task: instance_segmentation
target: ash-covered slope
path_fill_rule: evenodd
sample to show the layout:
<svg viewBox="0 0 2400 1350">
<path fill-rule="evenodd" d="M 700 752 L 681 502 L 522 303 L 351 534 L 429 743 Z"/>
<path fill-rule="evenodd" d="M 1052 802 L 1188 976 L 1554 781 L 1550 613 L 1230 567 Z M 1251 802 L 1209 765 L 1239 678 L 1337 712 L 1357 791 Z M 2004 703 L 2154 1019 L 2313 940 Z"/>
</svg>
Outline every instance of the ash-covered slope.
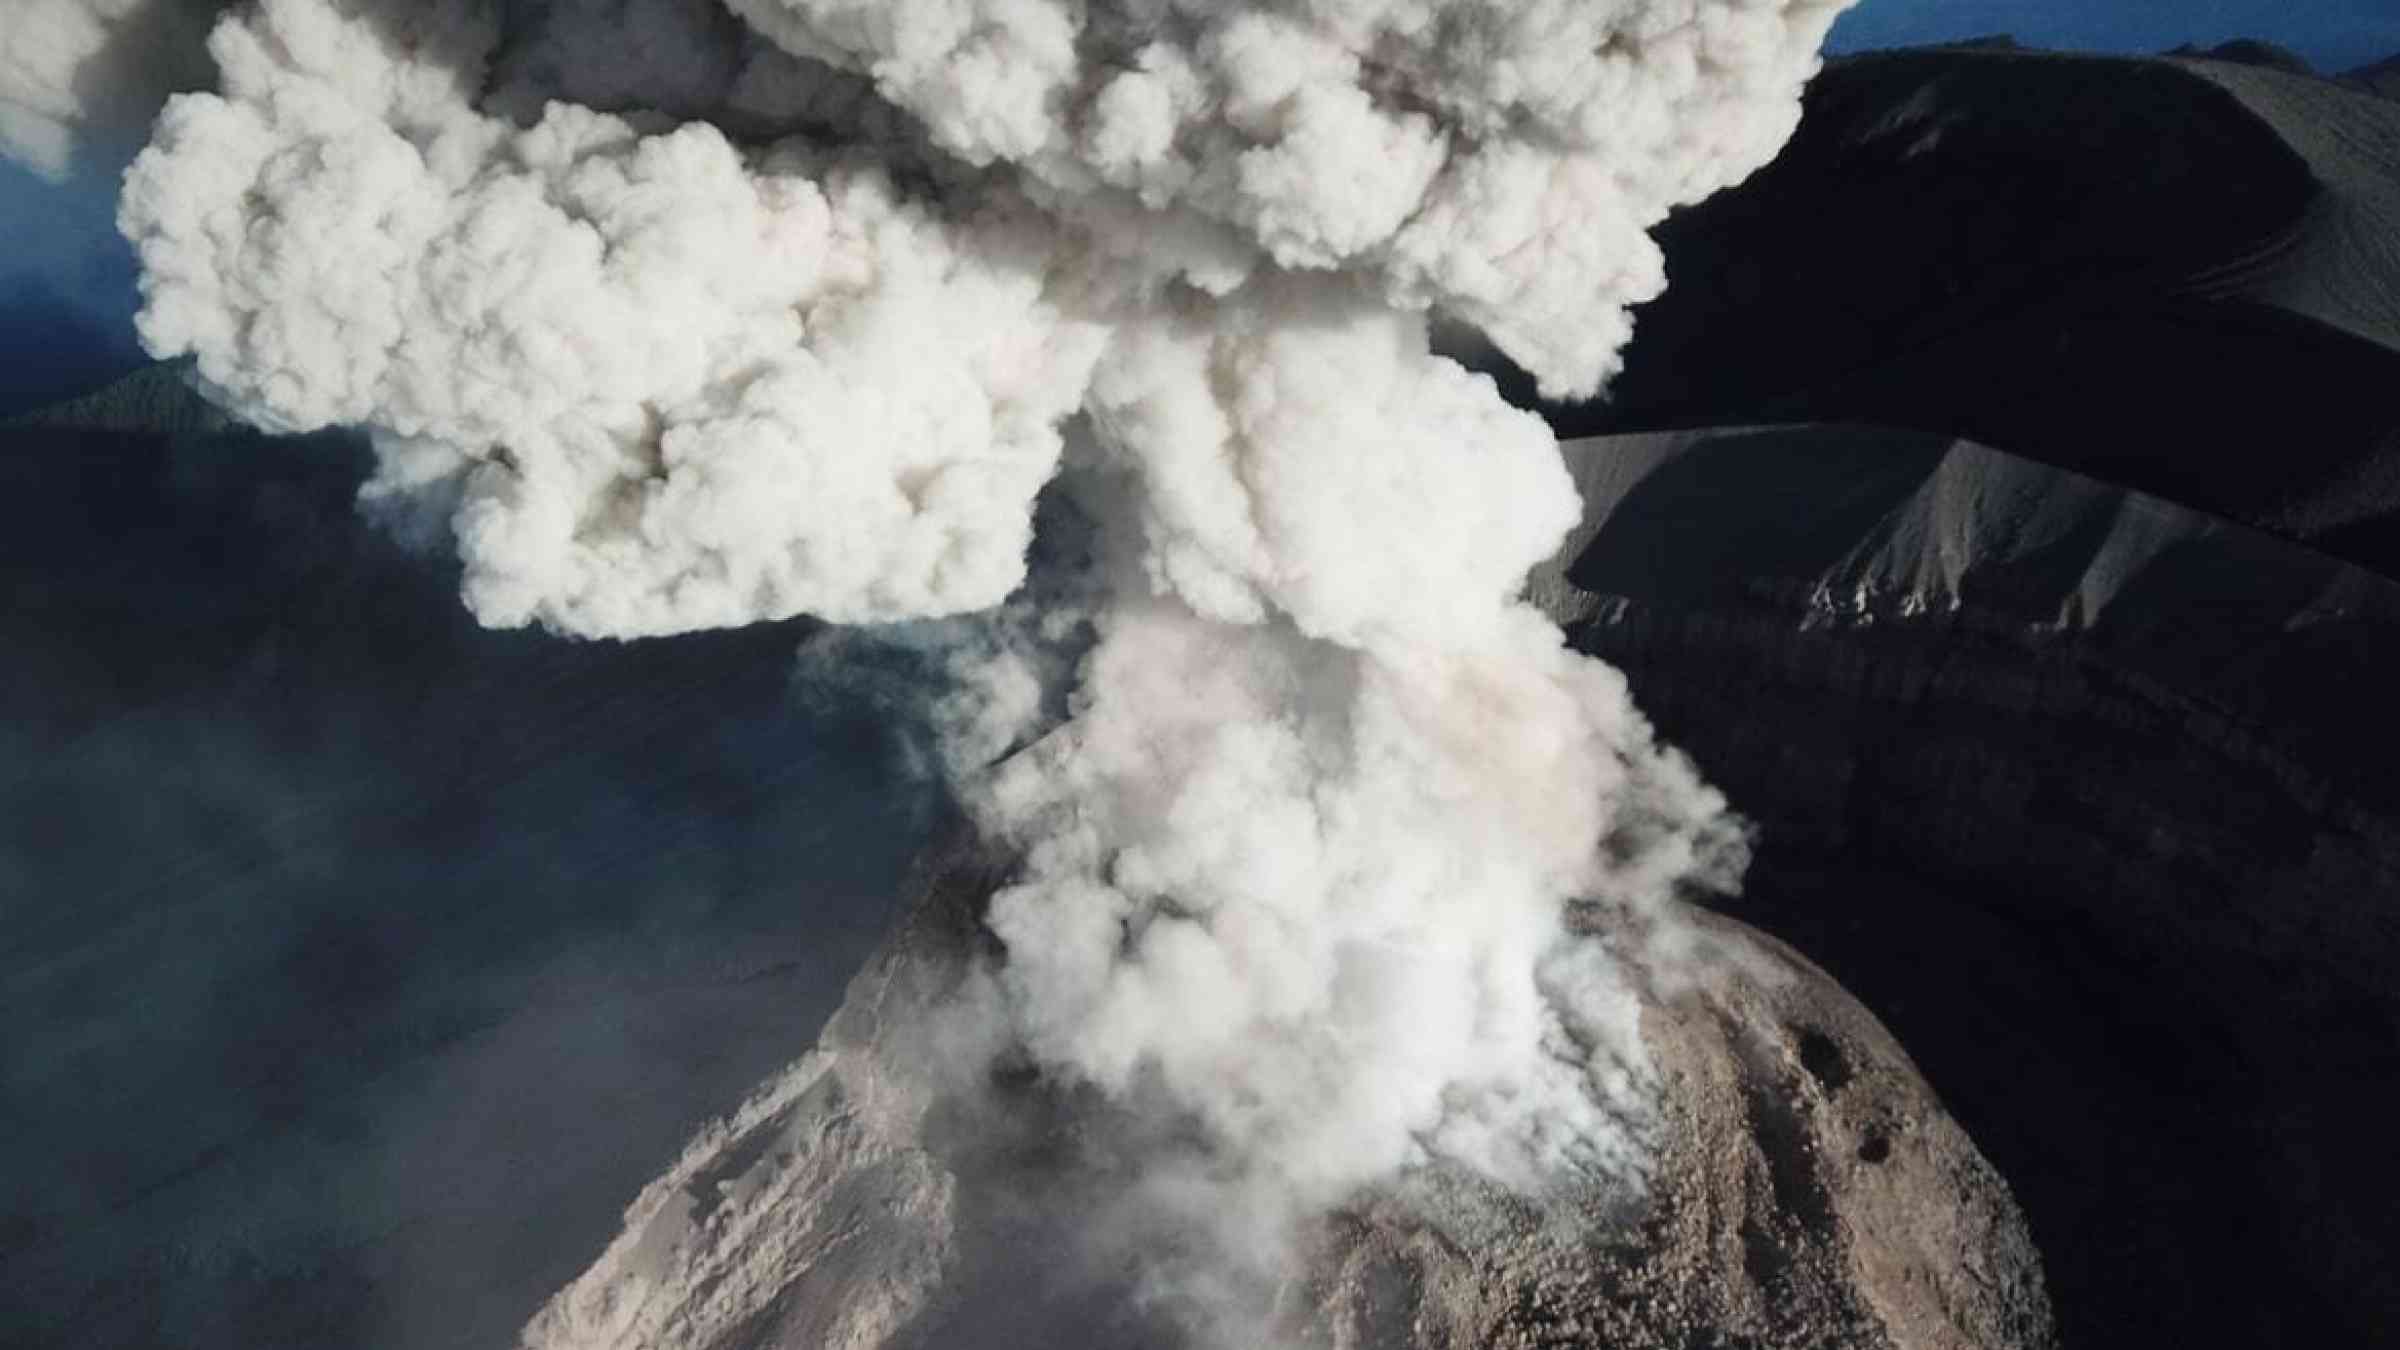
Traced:
<svg viewBox="0 0 2400 1350">
<path fill-rule="evenodd" d="M 1802 128 L 1781 158 L 1741 187 L 1676 216 L 1662 231 L 1671 284 L 1665 297 L 1637 313 L 1637 338 L 1609 402 L 1549 409 L 1564 435 L 1701 425 L 1851 420 L 1956 434 L 2245 521 L 2387 571 L 2400 570 L 2400 406 L 2388 396 L 2400 372 L 2400 103 L 2295 72 L 2221 60 L 2088 58 L 1988 46 L 1876 54 L 1835 61 L 1809 90 Z"/>
<path fill-rule="evenodd" d="M 1095 1095 L 1060 1090 L 1006 1066 L 967 1078 L 943 1047 L 978 957 L 984 901 L 1008 875 L 1008 861 L 960 844 L 928 856 L 907 923 L 857 980 L 821 1044 L 693 1146 L 629 1207 L 625 1233 L 527 1329 L 526 1344 L 544 1350 L 913 1350 L 1239 1346 L 1414 1347 L 2040 1347 L 2053 1341 L 2039 1265 L 2007 1190 L 1876 1021 L 1803 957 L 1731 921 L 1701 915 L 1698 942 L 1719 949 L 1697 977 L 1644 991 L 1642 1019 L 1663 1083 L 1657 1176 L 1648 1199 L 1572 1185 L 1529 1202 L 1446 1166 L 1422 1170 L 1357 1199 L 1305 1234 L 1261 1327 L 1244 1330 L 1245 1305 L 1189 1309 L 1192 1290 L 1139 1282 L 1150 1257 L 1110 1240 L 1119 1190 L 1140 1183 L 1117 1160 L 1124 1119 Z"/>
<path fill-rule="evenodd" d="M 1581 647 L 1625 668 L 1649 713 L 1762 827 L 1762 850 L 1734 913 L 1805 950 L 1891 1027 L 2027 1208 L 2068 1345 L 2373 1344 L 2400 1322 L 2400 1166 L 2388 1146 L 2387 1091 L 2400 1066 L 2400 778 L 2394 775 L 2387 674 L 2400 666 L 2400 586 L 2357 567 L 2163 501 L 1943 436 L 1824 426 L 1618 436 L 1568 447 L 1589 508 L 1583 532 L 1536 588 Z"/>
</svg>

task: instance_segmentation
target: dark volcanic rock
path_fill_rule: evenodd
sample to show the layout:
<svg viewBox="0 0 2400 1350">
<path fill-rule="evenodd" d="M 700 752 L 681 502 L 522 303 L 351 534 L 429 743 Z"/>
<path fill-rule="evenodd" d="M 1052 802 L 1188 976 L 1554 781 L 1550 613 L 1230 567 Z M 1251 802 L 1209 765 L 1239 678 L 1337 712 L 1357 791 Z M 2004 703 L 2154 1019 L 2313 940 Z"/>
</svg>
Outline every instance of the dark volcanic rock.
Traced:
<svg viewBox="0 0 2400 1350">
<path fill-rule="evenodd" d="M 2371 93 L 2388 98 L 2400 98 L 2400 55 L 2396 55 L 2348 73 L 2343 78 L 2345 82 Z"/>
<path fill-rule="evenodd" d="M 2389 1086 L 2400 1073 L 2400 796 L 2387 679 L 2400 665 L 2400 585 L 2288 543 L 2145 496 L 1940 436 L 1834 427 L 1613 437 L 1568 448 L 1590 509 L 1582 537 L 1535 589 L 1581 647 L 1625 668 L 1646 710 L 1762 828 L 1762 849 L 1736 914 L 1806 951 L 1889 1025 L 2026 1206 L 2069 1346 L 2374 1344 L 2400 1321 L 2400 1160 L 2387 1145 Z"/>
<path fill-rule="evenodd" d="M 1575 1185 L 1530 1201 L 1448 1168 L 1429 1168 L 1359 1198 L 1309 1231 L 1270 1316 L 1276 1341 L 1305 1347 L 1415 1347 L 2045 1347 L 2053 1339 L 2039 1262 L 2005 1186 L 1929 1092 L 1898 1044 L 1830 979 L 1788 948 L 1721 917 L 1693 916 L 1721 956 L 1691 983 L 1644 994 L 1643 1028 L 1663 1083 L 1658 1175 L 1646 1200 Z M 980 1082 L 946 1077 L 942 1011 L 970 978 L 983 901 L 1006 876 L 1006 864 L 964 845 L 929 858 L 910 920 L 856 982 L 817 1050 L 708 1132 L 631 1206 L 620 1239 L 528 1329 L 528 1345 L 566 1350 L 630 1350 L 670 1342 L 697 1350 L 1029 1350 L 1065 1345 L 1104 1350 L 1260 1343 L 1218 1322 L 1196 1337 L 1141 1290 L 1094 1264 L 1095 1235 L 1113 1231 L 1108 1108 L 1005 1069 Z"/>
<path fill-rule="evenodd" d="M 108 434 L 157 440 L 235 431 L 234 421 L 195 392 L 184 363 L 154 363 L 89 393 L 0 419 L 0 433 L 13 441 L 37 439 L 44 433 Z"/>
<path fill-rule="evenodd" d="M 1671 289 L 1638 314 L 1637 338 L 1609 402 L 1547 409 L 1563 435 L 1766 422 L 1867 422 L 1956 434 L 2245 521 L 2393 573 L 2400 566 L 2400 308 L 2400 106 L 2328 80 L 2218 60 L 2092 58 L 1956 47 L 1834 61 L 1808 92 L 1803 124 L 1788 150 L 1752 180 L 1670 220 L 1662 231 Z"/>
</svg>

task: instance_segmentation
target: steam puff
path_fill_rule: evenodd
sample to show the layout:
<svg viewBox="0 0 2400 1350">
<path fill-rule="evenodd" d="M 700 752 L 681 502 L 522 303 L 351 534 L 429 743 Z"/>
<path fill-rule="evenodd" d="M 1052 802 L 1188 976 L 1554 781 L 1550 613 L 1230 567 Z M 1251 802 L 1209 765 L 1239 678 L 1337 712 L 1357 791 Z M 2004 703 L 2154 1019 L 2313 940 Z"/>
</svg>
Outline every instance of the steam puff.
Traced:
<svg viewBox="0 0 2400 1350">
<path fill-rule="evenodd" d="M 201 40 L 210 17 L 225 0 L 11 0 L 5 24 L 0 24 L 0 153 L 51 179 L 64 179 L 80 159 L 104 156 L 124 139 L 138 144 L 143 127 L 171 92 L 203 85 L 208 70 Z"/>
</svg>

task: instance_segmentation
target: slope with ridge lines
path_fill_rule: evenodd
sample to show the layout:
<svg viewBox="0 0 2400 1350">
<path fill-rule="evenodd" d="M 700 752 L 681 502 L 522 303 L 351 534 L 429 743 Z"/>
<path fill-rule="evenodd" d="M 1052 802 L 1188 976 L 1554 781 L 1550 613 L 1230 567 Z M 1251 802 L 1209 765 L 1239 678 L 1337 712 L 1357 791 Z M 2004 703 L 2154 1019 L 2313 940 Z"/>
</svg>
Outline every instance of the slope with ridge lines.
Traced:
<svg viewBox="0 0 2400 1350">
<path fill-rule="evenodd" d="M 1987 46 L 1873 54 L 1834 61 L 1809 92 L 1802 127 L 1783 157 L 1742 186 L 1673 218 L 1661 232 L 1672 282 L 1666 296 L 1640 311 L 1626 370 L 1604 402 L 1544 409 L 1563 435 L 1782 422 L 1861 422 L 1959 435 L 2271 530 L 2390 573 L 2400 567 L 2400 315 L 2400 105 L 2290 72 L 2211 60 L 2079 57 Z"/>
</svg>

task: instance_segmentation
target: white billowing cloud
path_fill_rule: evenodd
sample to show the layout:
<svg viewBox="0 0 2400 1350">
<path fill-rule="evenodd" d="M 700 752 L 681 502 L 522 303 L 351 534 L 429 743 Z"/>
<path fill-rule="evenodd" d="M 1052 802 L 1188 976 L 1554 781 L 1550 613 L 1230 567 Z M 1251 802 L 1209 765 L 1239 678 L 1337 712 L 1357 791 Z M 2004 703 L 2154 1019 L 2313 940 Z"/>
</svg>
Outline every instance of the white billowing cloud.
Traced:
<svg viewBox="0 0 2400 1350">
<path fill-rule="evenodd" d="M 143 337 L 159 355 L 190 355 L 213 396 L 267 428 L 367 427 L 380 453 L 369 504 L 455 542 L 483 621 L 624 638 L 807 614 L 873 624 L 988 611 L 1025 580 L 1035 498 L 1062 471 L 1101 527 L 1089 578 L 1035 588 L 970 643 L 908 630 L 951 668 L 957 692 L 929 711 L 969 809 L 1025 859 L 988 919 L 1007 954 L 995 981 L 1009 1033 L 1055 1078 L 1094 1086 L 1201 1151 L 1160 1164 L 1183 1219 L 1271 1228 L 1403 1167 L 1438 1158 L 1529 1188 L 1564 1170 L 1642 1185 L 1648 1070 L 1624 963 L 1684 892 L 1737 877 L 1744 841 L 1724 802 L 1650 733 L 1617 673 L 1573 653 L 1517 592 L 1579 516 L 1548 430 L 1429 343 L 1435 321 L 1476 329 L 1558 391 L 1589 391 L 1612 371 L 1635 304 L 1663 285 L 1651 224 L 1760 164 L 1782 141 L 1838 0 L 730 0 L 748 32 L 669 0 L 574 0 L 506 12 L 472 0 L 259 0 L 214 33 L 221 92 L 174 100 L 127 180 L 120 219 L 144 263 Z M 1059 726 L 1051 670 L 1063 624 L 1096 633 Z M 614 48 L 601 26 L 655 37 L 638 56 Z"/>
<path fill-rule="evenodd" d="M 144 126 L 170 93 L 203 85 L 209 69 L 201 44 L 210 19 L 226 0 L 9 0 L 0 20 L 0 153 L 51 179 L 64 179 L 82 159 L 107 157 L 129 141 L 137 145 Z"/>
<path fill-rule="evenodd" d="M 479 615 L 598 635 L 638 635 L 810 613 L 843 620 L 896 619 L 989 606 L 1016 585 L 1030 499 L 1058 464 L 1057 424 L 1081 405 L 1104 345 L 1193 343 L 1217 296 L 1244 322 L 1274 324 L 1272 291 L 1374 317 L 1433 309 L 1481 330 L 1557 390 L 1589 390 L 1613 368 L 1634 304 L 1663 284 L 1646 225 L 1764 160 L 1788 129 L 1834 0 L 1635 0 L 1573 6 L 1426 0 L 1275 5 L 928 1 L 738 0 L 748 37 L 707 6 L 668 0 L 579 0 L 513 9 L 467 0 L 265 0 L 225 21 L 212 41 L 222 92 L 178 98 L 129 178 L 121 220 L 145 261 L 144 339 L 161 355 L 189 354 L 228 404 L 266 426 L 366 425 L 387 450 L 376 498 L 451 511 Z M 1157 562 L 1239 606 L 1246 563 L 1216 521 Z M 673 122 L 704 111 L 750 134 L 804 133 L 738 145 L 709 122 Z M 1190 482 L 1158 514 L 1205 511 L 1206 485 Z M 602 114 L 550 94 L 623 107 Z"/>
<path fill-rule="evenodd" d="M 1140 485 L 1124 512 L 1140 522 L 1152 579 L 1202 614 L 1234 622 L 1285 614 L 1306 634 L 1355 646 L 1456 632 L 1487 622 L 1579 517 L 1579 501 L 1545 424 L 1499 400 L 1491 380 L 1431 354 L 1423 315 L 1386 308 L 1340 279 L 1268 276 L 1229 300 L 1127 327 L 1100 364 L 1087 405 L 1109 457 Z"/>
<path fill-rule="evenodd" d="M 1664 288 L 1660 256 L 1644 232 L 1671 210 L 1746 176 L 1780 148 L 1797 121 L 1797 93 L 1845 0 L 1305 0 L 1234 5 L 1210 0 L 728 0 L 733 9 L 790 50 L 870 74 L 888 99 L 922 117 L 935 143 L 972 163 L 1012 162 L 1070 209 L 1116 194 L 1193 213 L 1237 231 L 1281 268 L 1341 270 L 1369 279 L 1391 305 L 1440 308 L 1477 325 L 1556 395 L 1589 395 L 1612 371 L 1628 332 L 1624 311 Z"/>
<path fill-rule="evenodd" d="M 365 424 L 389 447 L 376 495 L 451 487 L 470 603 L 485 621 L 627 637 L 812 613 L 838 620 L 902 619 L 996 604 L 1020 581 L 1032 499 L 1057 465 L 1059 421 L 1075 407 L 1101 335 L 1045 293 L 1053 241 L 998 202 L 961 224 L 901 195 L 879 165 L 812 153 L 796 143 L 748 153 L 703 123 L 645 136 L 621 118 L 559 103 L 527 129 L 477 114 L 469 102 L 494 35 L 480 8 L 451 2 L 386 12 L 312 0 L 271 0 L 215 37 L 225 93 L 176 99 L 127 181 L 121 216 L 144 261 L 143 337 L 156 353 L 195 353 L 202 378 L 241 415 L 277 430 Z"/>
</svg>

